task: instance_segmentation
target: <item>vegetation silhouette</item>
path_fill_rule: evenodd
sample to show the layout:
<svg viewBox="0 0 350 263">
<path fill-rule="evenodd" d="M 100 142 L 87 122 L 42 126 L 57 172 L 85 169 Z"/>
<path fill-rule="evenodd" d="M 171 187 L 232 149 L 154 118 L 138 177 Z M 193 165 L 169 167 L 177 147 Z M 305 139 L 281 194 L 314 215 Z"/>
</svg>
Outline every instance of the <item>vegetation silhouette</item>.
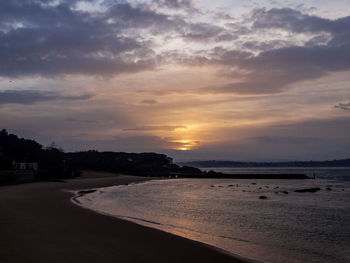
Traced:
<svg viewBox="0 0 350 263">
<path fill-rule="evenodd" d="M 307 179 L 308 177 L 303 174 L 225 174 L 218 172 L 211 171 L 207 172 L 188 165 L 181 166 L 173 163 L 171 158 L 163 154 L 153 153 L 136 153 L 114 152 L 109 151 L 101 152 L 94 150 L 66 153 L 54 142 L 47 147 L 45 147 L 33 140 L 25 139 L 9 133 L 4 129 L 0 131 L 0 184 L 5 184 L 22 182 L 25 176 L 32 175 L 32 180 L 57 180 L 79 176 L 82 170 L 106 171 L 118 174 L 134 175 L 138 176 L 182 178 L 236 178 L 251 179 L 255 178 L 259 179 Z M 17 172 L 13 168 L 14 162 L 19 163 L 35 163 L 38 168 L 35 172 L 22 170 Z"/>
<path fill-rule="evenodd" d="M 132 175 L 148 176 L 161 177 L 159 176 L 174 177 L 180 176 L 183 177 L 194 177 L 202 175 L 202 171 L 196 168 L 186 166 L 182 167 L 172 163 L 172 159 L 163 154 L 151 153 L 136 153 L 114 152 L 101 152 L 94 150 L 66 153 L 54 142 L 49 146 L 45 148 L 40 144 L 33 140 L 21 138 L 13 134 L 10 134 L 4 129 L 0 131 L 0 170 L 7 171 L 7 179 L 2 178 L 2 181 L 16 181 L 14 173 L 9 173 L 12 169 L 13 162 L 37 163 L 39 168 L 35 175 L 35 180 L 52 180 L 68 178 L 79 176 L 81 170 L 109 171 L 109 172 Z M 17 178 L 19 173 L 17 172 Z"/>
</svg>

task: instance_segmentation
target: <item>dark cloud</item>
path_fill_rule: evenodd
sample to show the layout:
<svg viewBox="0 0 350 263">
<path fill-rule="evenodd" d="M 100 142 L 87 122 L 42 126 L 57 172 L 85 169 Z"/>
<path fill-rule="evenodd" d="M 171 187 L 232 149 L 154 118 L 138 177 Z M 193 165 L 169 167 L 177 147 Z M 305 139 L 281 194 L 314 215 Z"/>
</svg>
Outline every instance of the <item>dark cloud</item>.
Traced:
<svg viewBox="0 0 350 263">
<path fill-rule="evenodd" d="M 252 18 L 254 22 L 254 27 L 256 30 L 264 28 L 270 29 L 275 28 L 283 29 L 295 32 L 306 32 L 315 33 L 324 32 L 330 35 L 330 39 L 327 43 L 319 44 L 325 41 L 325 36 L 320 36 L 311 40 L 304 46 L 292 46 L 279 48 L 267 47 L 258 47 L 261 49 L 269 49 L 256 56 L 252 54 L 215 48 L 211 55 L 211 59 L 206 63 L 216 63 L 237 68 L 243 70 L 246 74 L 242 75 L 243 81 L 233 83 L 217 88 L 209 88 L 209 90 L 220 92 L 255 93 L 273 93 L 282 91 L 290 84 L 300 81 L 313 79 L 321 77 L 333 72 L 350 70 L 350 17 L 334 20 L 329 20 L 303 14 L 298 11 L 290 9 L 273 9 L 268 11 L 263 9 L 255 11 Z M 255 48 L 256 43 L 250 41 L 245 44 L 248 48 Z"/>
<path fill-rule="evenodd" d="M 333 20 L 322 18 L 316 16 L 312 16 L 293 9 L 286 8 L 282 9 L 272 9 L 268 10 L 264 9 L 258 9 L 254 11 L 251 18 L 253 22 L 253 28 L 258 29 L 284 29 L 296 33 L 322 33 L 327 32 L 332 34 L 336 42 L 338 37 L 346 35 L 346 42 L 349 43 L 349 38 L 350 31 L 349 27 L 350 21 L 350 16 Z"/>
<path fill-rule="evenodd" d="M 16 90 L 6 90 L 4 91 L 0 91 L 0 104 L 33 104 L 39 102 L 58 100 L 84 100 L 88 99 L 92 97 L 92 95 L 86 94 L 78 96 L 66 96 L 55 94 L 51 92 L 41 92 L 30 90 L 14 91 Z"/>
<path fill-rule="evenodd" d="M 63 121 L 75 123 L 89 123 L 94 124 L 99 122 L 96 120 L 87 120 L 74 118 L 70 117 L 71 118 L 67 118 Z"/>
<path fill-rule="evenodd" d="M 332 38 L 329 35 L 325 34 L 323 35 L 318 35 L 314 37 L 313 37 L 308 41 L 306 42 L 305 46 L 313 46 L 326 45 L 329 41 Z"/>
<path fill-rule="evenodd" d="M 265 28 L 270 29 L 274 28 L 283 29 L 299 33 L 306 32 L 321 32 L 328 31 L 339 30 L 339 26 L 337 21 L 332 21 L 330 20 L 304 14 L 299 11 L 292 9 L 288 8 L 280 9 L 272 9 L 268 10 L 264 9 L 256 9 L 253 13 L 252 17 L 253 23 L 253 27 L 257 29 Z"/>
<path fill-rule="evenodd" d="M 157 104 L 158 102 L 158 101 L 151 99 L 147 100 L 142 100 L 141 103 L 146 104 L 152 105 L 153 104 Z"/>
<path fill-rule="evenodd" d="M 227 21 L 234 20 L 236 19 L 232 16 L 224 12 L 217 12 L 214 17 L 217 19 L 224 20 L 229 20 Z"/>
<path fill-rule="evenodd" d="M 16 107 L 7 108 L 4 105 L 4 110 L 0 116 L 0 122 L 2 127 L 18 130 L 30 130 L 39 132 L 52 140 L 58 140 L 63 136 L 73 136 L 80 133 L 88 132 L 91 136 L 95 136 L 103 131 L 119 130 L 125 127 L 131 126 L 133 125 L 127 115 L 121 110 L 114 107 L 112 111 L 108 106 L 93 108 L 87 108 L 89 101 L 74 101 L 71 103 L 62 104 L 60 100 L 58 101 L 50 101 L 43 108 L 39 107 L 32 107 L 28 111 L 28 113 L 22 110 L 12 110 Z"/>
<path fill-rule="evenodd" d="M 226 27 L 230 29 L 233 34 L 238 35 L 246 35 L 250 33 L 252 33 L 252 29 L 250 28 L 246 25 L 241 22 L 237 22 L 233 23 L 229 23 L 225 24 Z"/>
<path fill-rule="evenodd" d="M 291 41 L 279 40 L 272 40 L 270 41 L 262 41 L 264 42 L 258 41 L 247 41 L 242 44 L 243 47 L 252 51 L 257 51 L 264 52 L 266 51 L 280 48 L 284 46 L 292 46 L 292 42 Z M 317 41 L 321 41 L 320 39 Z"/>
<path fill-rule="evenodd" d="M 58 139 L 56 140 L 58 144 L 62 146 L 65 150 L 70 151 L 97 149 L 103 151 L 112 151 L 135 152 L 162 152 L 162 150 L 176 148 L 181 146 L 182 143 L 170 142 L 160 137 L 156 136 L 131 136 L 127 137 L 115 137 L 114 139 L 98 140 L 86 140 L 74 138 L 67 138 L 69 137 Z"/>
<path fill-rule="evenodd" d="M 53 5 L 51 0 L 29 0 L 23 1 L 15 0 L 13 1 L 0 1 L 0 76 L 10 77 L 39 75 L 52 76 L 63 74 L 108 75 L 153 69 L 160 64 L 173 63 L 196 65 L 214 64 L 243 72 L 241 76 L 231 76 L 236 81 L 221 87 L 211 87 L 206 90 L 213 92 L 256 93 L 274 93 L 282 91 L 295 82 L 322 77 L 332 72 L 350 70 L 350 17 L 332 20 L 309 15 L 293 9 L 255 9 L 248 21 L 228 23 L 224 27 L 208 23 L 194 23 L 175 15 L 168 15 L 151 8 L 151 5 L 131 4 L 126 1 L 104 1 L 107 10 L 90 12 L 75 9 L 76 1 L 60 1 L 58 5 Z M 251 52 L 234 49 L 227 49 L 220 47 L 220 42 L 232 42 L 242 35 L 251 34 L 267 29 L 281 29 L 295 33 L 309 34 L 312 38 L 303 46 L 295 46 L 282 40 L 259 42 L 251 39 L 242 42 L 242 48 Z M 186 52 L 180 49 L 164 52 L 157 54 L 151 49 L 155 47 L 150 39 L 150 35 L 162 37 L 168 34 L 169 39 L 180 36 L 187 41 L 206 43 L 218 43 L 216 48 L 211 51 Z M 167 8 L 193 8 L 193 2 L 189 0 L 159 0 L 152 2 Z"/>
<path fill-rule="evenodd" d="M 185 129 L 186 127 L 187 126 L 179 125 L 165 125 L 161 126 L 143 126 L 131 128 L 123 129 L 125 131 L 153 131 L 157 130 L 162 131 L 172 131 L 176 129 Z"/>
<path fill-rule="evenodd" d="M 313 137 L 304 137 L 288 136 L 282 137 L 284 136 L 258 136 L 251 139 L 260 143 L 268 143 L 287 144 L 295 144 L 306 143 L 304 144 L 317 143 L 322 142 L 322 139 Z"/>
<path fill-rule="evenodd" d="M 221 27 L 213 25 L 206 23 L 196 23 L 192 24 L 188 24 L 183 33 L 182 36 L 184 39 L 194 41 L 213 41 L 217 42 L 226 41 L 230 41 L 234 40 L 238 38 L 236 35 L 234 35 L 229 31 Z"/>
<path fill-rule="evenodd" d="M 338 103 L 340 104 L 333 106 L 336 108 L 343 110 L 350 110 L 350 103 Z"/>
<path fill-rule="evenodd" d="M 154 2 L 161 6 L 169 8 L 182 9 L 194 9 L 194 5 L 193 0 L 155 0 Z"/>
<path fill-rule="evenodd" d="M 251 127 L 247 128 L 246 133 L 249 134 L 246 139 L 242 138 L 237 142 L 228 141 L 209 145 L 210 146 L 203 145 L 197 149 L 190 151 L 183 152 L 169 151 L 169 154 L 178 160 L 182 159 L 193 160 L 201 159 L 206 160 L 210 159 L 223 160 L 269 161 L 278 160 L 319 160 L 344 159 L 350 157 L 350 143 L 349 139 L 350 129 L 350 118 L 339 118 L 335 119 L 326 119 L 306 121 L 281 125 L 263 127 L 252 129 Z M 236 127 L 233 132 L 238 132 Z M 256 136 L 250 136 L 253 132 Z"/>
<path fill-rule="evenodd" d="M 153 52 L 150 48 L 150 43 L 138 37 L 127 37 L 124 31 L 128 29 L 146 29 L 154 26 L 159 31 L 163 27 L 167 29 L 177 26 L 175 22 L 170 20 L 167 16 L 159 14 L 144 7 L 132 6 L 128 3 L 114 4 L 105 12 L 97 12 L 91 13 L 71 8 L 70 4 L 63 2 L 56 6 L 42 5 L 48 1 L 0 1 L 0 58 L 2 62 L 0 66 L 0 75 L 5 76 L 41 75 L 74 74 L 92 74 L 101 75 L 140 71 L 154 67 L 155 60 Z"/>
<path fill-rule="evenodd" d="M 160 32 L 166 30 L 178 28 L 182 21 L 175 18 L 170 17 L 164 14 L 158 13 L 150 9 L 145 6 L 138 6 L 136 7 L 132 6 L 128 3 L 119 3 L 121 4 L 116 4 L 110 7 L 104 15 L 105 19 L 109 19 L 112 23 L 113 27 L 124 29 L 134 28 L 147 28 L 154 27 L 154 31 Z"/>
</svg>

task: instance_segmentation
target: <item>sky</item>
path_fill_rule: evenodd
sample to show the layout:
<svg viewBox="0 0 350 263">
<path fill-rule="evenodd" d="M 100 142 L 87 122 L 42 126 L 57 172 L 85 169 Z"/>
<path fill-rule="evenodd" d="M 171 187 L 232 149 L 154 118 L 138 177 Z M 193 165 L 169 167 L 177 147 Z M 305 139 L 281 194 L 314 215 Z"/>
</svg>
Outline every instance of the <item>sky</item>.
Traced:
<svg viewBox="0 0 350 263">
<path fill-rule="evenodd" d="M 292 0 L 286 1 L 270 0 L 73 0 L 7 0 L 0 3 L 0 126 L 22 137 L 34 139 L 46 146 L 54 141 L 67 152 L 92 149 L 113 151 L 165 153 L 179 161 L 200 160 L 278 161 L 285 160 L 318 160 L 350 158 L 350 0 Z"/>
</svg>

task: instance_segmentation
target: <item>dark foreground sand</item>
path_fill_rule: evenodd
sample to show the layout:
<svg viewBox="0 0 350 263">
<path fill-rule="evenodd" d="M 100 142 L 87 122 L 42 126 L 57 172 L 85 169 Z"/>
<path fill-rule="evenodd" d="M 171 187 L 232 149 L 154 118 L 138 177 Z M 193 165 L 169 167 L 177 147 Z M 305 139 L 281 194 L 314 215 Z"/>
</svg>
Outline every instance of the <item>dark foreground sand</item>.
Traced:
<svg viewBox="0 0 350 263">
<path fill-rule="evenodd" d="M 119 263 L 130 262 L 150 262 L 155 263 L 160 262 L 164 263 L 171 262 L 208 262 L 212 263 L 231 262 L 248 262 L 220 252 L 213 248 L 203 244 L 130 222 L 99 214 L 80 207 L 69 201 L 72 195 L 64 189 L 74 190 L 108 186 L 146 180 L 146 178 L 121 176 L 117 177 L 89 178 L 75 179 L 69 180 L 65 183 L 56 182 L 27 184 L 12 186 L 0 187 L 0 262 L 17 262 L 24 263 L 28 262 L 43 263 L 59 262 L 65 263 L 72 262 L 76 263 L 85 262 L 115 262 Z"/>
</svg>

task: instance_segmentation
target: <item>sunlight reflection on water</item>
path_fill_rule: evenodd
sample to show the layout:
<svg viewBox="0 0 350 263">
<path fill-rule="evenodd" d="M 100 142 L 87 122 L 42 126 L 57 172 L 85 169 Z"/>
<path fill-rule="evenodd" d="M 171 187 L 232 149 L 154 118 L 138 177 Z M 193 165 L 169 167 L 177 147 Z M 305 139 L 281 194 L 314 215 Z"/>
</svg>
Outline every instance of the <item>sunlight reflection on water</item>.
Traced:
<svg viewBox="0 0 350 263">
<path fill-rule="evenodd" d="M 349 230 L 350 214 L 349 202 L 350 182 L 338 178 L 346 178 L 350 175 L 349 170 L 327 170 L 318 171 L 320 179 L 316 180 L 290 180 L 198 179 L 186 179 L 151 181 L 140 184 L 103 188 L 96 192 L 79 198 L 80 202 L 86 207 L 105 213 L 117 216 L 179 235 L 213 245 L 242 256 L 266 262 L 345 262 L 350 260 Z M 315 193 L 297 193 L 293 190 L 319 186 L 321 190 Z M 259 200 L 260 195 L 267 196 L 266 200 Z"/>
</svg>

